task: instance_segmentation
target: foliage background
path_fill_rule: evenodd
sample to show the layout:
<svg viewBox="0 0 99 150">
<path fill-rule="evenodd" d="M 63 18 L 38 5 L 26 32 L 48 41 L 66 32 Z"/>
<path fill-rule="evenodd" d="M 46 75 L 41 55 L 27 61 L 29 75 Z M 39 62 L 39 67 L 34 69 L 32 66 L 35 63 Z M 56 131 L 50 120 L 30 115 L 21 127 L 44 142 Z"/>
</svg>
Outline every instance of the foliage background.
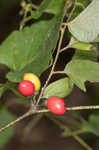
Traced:
<svg viewBox="0 0 99 150">
<path fill-rule="evenodd" d="M 50 149 L 54 150 L 58 150 L 62 149 L 63 150 L 68 149 L 79 150 L 83 150 L 84 148 L 71 137 L 65 138 L 66 137 L 61 137 L 61 133 L 62 129 L 61 129 L 57 126 L 46 116 L 39 115 L 37 118 L 41 120 L 36 124 L 36 126 L 30 131 L 29 132 L 29 128 L 31 128 L 30 120 L 31 120 L 37 116 L 33 116 L 26 119 L 22 121 L 15 126 L 15 130 L 13 136 L 8 142 L 9 143 L 2 145 L 4 146 L 0 149 L 6 150 L 5 149 L 9 150 L 14 149 L 20 149 L 18 150 L 26 149 L 33 150 L 31 149 L 46 150 L 50 150 Z M 0 43 L 6 39 L 10 33 L 19 27 L 19 22 L 23 19 L 19 16 L 20 6 L 20 0 L 14 0 L 16 1 L 10 0 L 10 3 L 6 0 L 0 0 Z M 86 105 L 95 104 L 99 104 L 98 100 L 99 98 L 99 93 L 98 95 L 99 88 L 99 84 L 92 84 L 88 82 L 86 84 L 87 90 L 86 94 L 79 89 L 80 88 L 74 87 L 72 92 L 68 98 L 67 101 L 67 105 L 72 106 Z M 21 103 L 19 98 L 15 96 L 12 92 L 8 90 L 3 96 L 1 99 L 1 103 L 3 103 L 9 112 L 13 112 L 15 118 L 15 116 L 19 116 L 25 113 L 28 108 L 24 106 L 23 107 L 23 103 Z M 75 116 L 79 116 L 77 118 L 77 120 L 81 114 L 85 119 L 88 119 L 90 115 L 94 113 L 94 112 L 98 114 L 98 111 L 80 111 L 79 113 L 69 112 L 68 111 L 65 117 L 66 118 L 62 118 L 66 124 L 72 126 L 71 119 L 74 123 L 75 121 Z M 66 63 L 70 60 L 74 53 L 74 49 L 70 49 L 65 52 L 61 54 L 59 58 L 59 62 L 56 67 L 57 70 L 62 70 L 66 64 L 63 63 L 65 62 Z M 99 140 L 98 136 L 96 136 L 92 134 L 86 134 L 82 136 L 81 137 L 85 140 L 86 140 L 88 144 L 92 146 L 94 150 L 98 150 Z M 3 65 L 0 65 L 0 82 L 5 84 L 6 80 L 5 76 L 9 69 Z M 45 80 L 49 72 L 49 70 L 47 70 L 41 77 L 42 84 Z M 67 44 L 69 39 L 67 33 L 64 38 L 64 41 L 62 46 L 63 48 L 67 41 Z M 77 16 L 77 15 L 81 10 L 82 9 L 78 8 L 75 13 L 73 17 Z M 54 76 L 51 81 L 51 82 L 63 76 L 59 75 L 56 77 Z M 84 1 L 78 0 L 83 3 L 87 6 L 89 1 Z M 33 0 L 35 1 L 32 1 L 36 4 L 40 4 L 40 1 Z M 96 122 L 96 127 L 98 124 L 99 117 Z M 4 133 L 3 137 L 6 137 L 7 133 Z M 2 111 L 1 114 L 3 115 L 6 111 Z M 10 119 L 14 118 L 10 116 Z M 55 52 L 54 55 L 52 56 L 55 56 Z M 7 122 L 4 123 L 7 124 Z"/>
</svg>

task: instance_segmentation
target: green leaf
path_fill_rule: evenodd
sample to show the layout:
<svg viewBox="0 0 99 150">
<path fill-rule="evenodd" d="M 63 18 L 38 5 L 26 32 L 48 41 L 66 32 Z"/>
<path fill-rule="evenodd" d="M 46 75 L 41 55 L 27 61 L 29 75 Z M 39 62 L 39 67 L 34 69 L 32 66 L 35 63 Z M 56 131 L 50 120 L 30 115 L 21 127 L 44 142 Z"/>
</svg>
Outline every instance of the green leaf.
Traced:
<svg viewBox="0 0 99 150">
<path fill-rule="evenodd" d="M 89 132 L 94 134 L 98 136 L 99 136 L 99 115 L 98 115 L 92 114 L 94 115 L 90 115 L 88 123 L 87 121 L 84 121 L 83 124 L 83 129 L 85 132 Z"/>
<path fill-rule="evenodd" d="M 86 91 L 84 83 L 86 81 L 95 82 L 99 82 L 99 63 L 96 62 L 95 52 L 93 51 L 87 51 L 77 50 L 72 60 L 72 61 L 69 62 L 66 67 L 64 71 L 66 72 L 73 82 L 75 84 L 81 89 L 84 91 Z"/>
<path fill-rule="evenodd" d="M 57 14 L 57 11 L 58 9 L 57 8 L 60 7 L 60 9 L 62 9 L 64 13 L 64 7 L 62 6 L 62 3 L 64 3 L 64 6 L 65 6 L 66 3 L 66 1 L 63 0 L 61 1 L 61 0 L 52 0 L 52 2 L 49 4 L 49 7 L 46 10 L 47 13 Z M 63 2 L 62 2 L 63 1 Z"/>
<path fill-rule="evenodd" d="M 34 19 L 38 19 L 43 13 L 45 10 L 46 12 L 47 7 L 48 7 L 52 0 L 48 1 L 50 0 L 43 0 L 43 1 L 40 5 L 38 9 L 35 11 L 31 11 L 31 15 Z"/>
<path fill-rule="evenodd" d="M 81 42 L 77 42 L 79 43 L 76 43 L 71 46 L 72 48 L 76 48 L 80 50 L 90 50 L 92 48 L 92 44 L 85 43 Z"/>
<path fill-rule="evenodd" d="M 65 78 L 58 80 L 48 85 L 49 86 L 45 89 L 44 93 L 44 97 L 49 98 L 47 97 L 56 96 L 62 98 L 67 96 L 71 93 L 73 86 L 73 82 L 68 78 Z"/>
<path fill-rule="evenodd" d="M 31 11 L 31 15 L 34 19 L 38 19 L 44 12 L 53 14 L 57 14 L 57 10 L 59 9 L 57 9 L 59 5 L 62 6 L 61 3 L 61 1 L 59 1 L 53 0 L 55 1 L 51 0 L 50 1 L 48 0 L 43 0 L 43 1 L 40 6 L 36 11 Z M 64 9 L 63 6 L 62 9 Z"/>
<path fill-rule="evenodd" d="M 72 21 L 70 22 L 68 26 L 70 31 L 73 35 L 75 37 L 80 41 L 85 42 L 90 42 L 94 40 L 99 34 L 99 0 L 93 0 L 85 10 L 78 16 Z"/>
<path fill-rule="evenodd" d="M 8 110 L 2 109 L 0 113 L 0 128 L 1 128 L 6 125 L 11 121 L 15 119 L 15 116 L 14 116 L 7 111 Z M 10 139 L 13 135 L 13 127 L 10 127 L 8 128 L 2 132 L 0 132 L 0 147 L 3 147 Z"/>
<path fill-rule="evenodd" d="M 50 16 L 47 14 L 43 16 L 30 27 L 27 27 L 25 28 L 21 31 L 16 31 L 11 34 L 2 44 L 0 47 L 0 63 L 3 64 L 7 65 L 12 71 L 7 75 L 8 80 L 12 81 L 13 82 L 17 82 L 21 81 L 23 74 L 27 72 L 32 72 L 40 76 L 40 75 L 44 70 L 48 68 L 50 59 L 51 59 L 53 51 L 52 53 L 52 51 L 56 46 L 58 38 L 58 33 L 60 29 L 60 26 L 61 22 L 62 22 L 64 9 L 63 9 L 65 4 L 65 0 L 58 0 L 57 4 L 57 6 L 55 6 L 55 10 L 56 14 L 54 15 L 50 15 Z"/>
<path fill-rule="evenodd" d="M 94 46 L 92 44 L 88 43 L 80 42 L 73 38 L 71 38 L 70 44 L 71 46 L 69 47 L 75 48 L 81 50 L 92 50 L 90 49 Z"/>
</svg>

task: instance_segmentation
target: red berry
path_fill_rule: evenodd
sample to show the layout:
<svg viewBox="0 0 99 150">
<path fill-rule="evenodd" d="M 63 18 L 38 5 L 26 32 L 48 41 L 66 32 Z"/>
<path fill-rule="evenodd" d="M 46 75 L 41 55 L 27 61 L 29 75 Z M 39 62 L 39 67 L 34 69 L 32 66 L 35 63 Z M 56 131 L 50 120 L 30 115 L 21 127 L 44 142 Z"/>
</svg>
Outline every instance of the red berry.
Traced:
<svg viewBox="0 0 99 150">
<path fill-rule="evenodd" d="M 27 80 L 25 80 L 21 81 L 18 85 L 18 89 L 21 94 L 25 96 L 30 96 L 34 94 L 35 90 L 34 84 L 31 82 Z"/>
<path fill-rule="evenodd" d="M 66 110 L 65 106 L 65 102 L 64 99 L 63 99 L 56 97 L 52 97 L 47 100 L 47 104 L 48 108 L 52 113 L 60 115 L 64 114 Z"/>
</svg>

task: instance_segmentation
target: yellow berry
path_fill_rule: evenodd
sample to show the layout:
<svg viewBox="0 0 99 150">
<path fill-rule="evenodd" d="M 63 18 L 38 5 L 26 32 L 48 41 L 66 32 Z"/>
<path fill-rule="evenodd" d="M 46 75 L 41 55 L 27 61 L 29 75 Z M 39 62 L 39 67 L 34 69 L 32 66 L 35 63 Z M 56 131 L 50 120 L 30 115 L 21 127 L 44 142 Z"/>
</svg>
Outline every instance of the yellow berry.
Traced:
<svg viewBox="0 0 99 150">
<path fill-rule="evenodd" d="M 35 74 L 31 73 L 25 73 L 24 76 L 24 80 L 28 80 L 32 82 L 33 83 L 35 87 L 35 91 L 38 92 L 40 88 L 41 84 L 39 79 Z"/>
</svg>

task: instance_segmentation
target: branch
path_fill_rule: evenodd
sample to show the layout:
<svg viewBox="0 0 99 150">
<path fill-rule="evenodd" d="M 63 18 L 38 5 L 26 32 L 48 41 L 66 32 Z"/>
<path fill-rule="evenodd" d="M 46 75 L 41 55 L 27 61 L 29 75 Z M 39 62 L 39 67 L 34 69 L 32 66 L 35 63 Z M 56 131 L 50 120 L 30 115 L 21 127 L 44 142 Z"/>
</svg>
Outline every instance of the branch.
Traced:
<svg viewBox="0 0 99 150">
<path fill-rule="evenodd" d="M 52 76 L 54 72 L 54 69 L 58 59 L 60 52 L 60 50 L 63 38 L 65 29 L 65 25 L 61 30 L 61 34 L 59 42 L 57 51 L 54 62 L 51 69 L 49 76 L 45 83 L 43 88 L 42 89 L 36 104 L 36 106 L 39 104 L 41 97 L 42 99 L 43 93 L 46 87 Z"/>
<path fill-rule="evenodd" d="M 48 109 L 38 110 L 32 109 L 31 111 L 31 109 L 23 115 L 19 117 L 15 120 L 12 121 L 5 126 L 1 128 L 0 127 L 0 132 L 8 128 L 9 127 L 10 127 L 22 120 L 27 117 L 34 114 L 41 113 L 46 113 L 50 111 Z M 71 111 L 84 110 L 97 109 L 99 109 L 99 105 L 93 105 L 91 106 L 81 106 L 71 107 L 67 107 L 66 109 L 67 111 Z"/>
</svg>

